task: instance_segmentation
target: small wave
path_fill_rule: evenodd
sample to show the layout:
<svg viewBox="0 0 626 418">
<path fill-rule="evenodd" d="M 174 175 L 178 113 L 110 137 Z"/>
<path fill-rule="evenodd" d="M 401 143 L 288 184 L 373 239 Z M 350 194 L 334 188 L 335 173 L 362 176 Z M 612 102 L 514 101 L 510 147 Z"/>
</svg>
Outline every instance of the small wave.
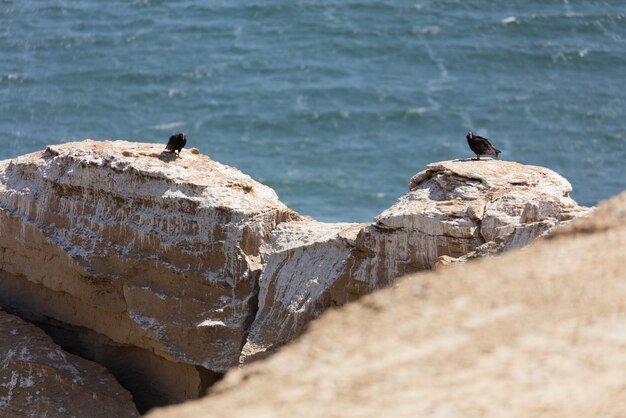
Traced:
<svg viewBox="0 0 626 418">
<path fill-rule="evenodd" d="M 551 55 L 551 59 L 553 63 L 563 62 L 567 62 L 578 58 L 582 58 L 586 57 L 589 53 L 589 49 L 580 49 L 582 50 L 566 51 L 559 51 Z"/>
<path fill-rule="evenodd" d="M 434 25 L 430 26 L 422 27 L 416 27 L 412 28 L 411 32 L 412 34 L 429 35 L 437 35 L 441 30 L 442 29 L 438 26 Z"/>
<path fill-rule="evenodd" d="M 411 108 L 407 110 L 406 110 L 405 114 L 408 115 L 415 115 L 413 114 L 421 115 L 431 110 L 433 110 L 432 108 L 424 107 L 417 107 L 415 108 Z"/>
<path fill-rule="evenodd" d="M 167 97 L 184 97 L 185 95 L 184 93 L 177 89 L 173 88 L 170 88 L 165 91 L 162 94 Z"/>
<path fill-rule="evenodd" d="M 149 128 L 154 129 L 160 131 L 169 131 L 179 127 L 185 126 L 185 122 L 172 122 L 170 123 L 158 124 L 151 127 Z"/>
<path fill-rule="evenodd" d="M 154 100 L 159 100 L 164 98 L 169 99 L 174 99 L 187 97 L 185 92 L 175 88 L 164 88 L 164 89 L 148 91 L 143 92 L 134 94 L 130 96 L 134 100 L 142 102 L 148 102 Z"/>
<path fill-rule="evenodd" d="M 26 81 L 26 77 L 23 76 L 19 74 L 10 73 L 5 75 L 0 75 L 0 82 L 8 81 L 9 82 L 16 82 L 21 83 L 25 81 Z"/>
<path fill-rule="evenodd" d="M 424 46 L 427 52 L 428 56 L 435 64 L 438 68 L 440 72 L 441 79 L 440 81 L 446 80 L 448 77 L 448 72 L 447 68 L 444 63 L 444 61 L 438 54 L 437 55 L 427 42 Z"/>
<path fill-rule="evenodd" d="M 197 80 L 201 79 L 206 78 L 212 75 L 212 71 L 210 69 L 198 67 L 196 68 L 195 68 L 191 71 L 186 72 L 182 74 L 182 77 L 188 79 Z"/>
<path fill-rule="evenodd" d="M 568 17 L 572 17 L 576 15 L 573 11 L 570 4 L 568 0 L 564 0 L 565 15 Z"/>
<path fill-rule="evenodd" d="M 303 95 L 297 95 L 294 108 L 297 110 L 305 110 L 309 107 L 308 106 L 307 102 L 308 100 L 307 96 Z"/>
<path fill-rule="evenodd" d="M 143 38 L 149 36 L 149 32 L 147 31 L 140 31 L 131 34 L 124 37 L 124 42 L 129 43 L 131 43 L 135 41 L 140 38 Z"/>
<path fill-rule="evenodd" d="M 501 20 L 501 23 L 506 25 L 507 24 L 513 23 L 517 21 L 516 17 L 512 16 L 508 17 L 507 17 Z"/>
</svg>

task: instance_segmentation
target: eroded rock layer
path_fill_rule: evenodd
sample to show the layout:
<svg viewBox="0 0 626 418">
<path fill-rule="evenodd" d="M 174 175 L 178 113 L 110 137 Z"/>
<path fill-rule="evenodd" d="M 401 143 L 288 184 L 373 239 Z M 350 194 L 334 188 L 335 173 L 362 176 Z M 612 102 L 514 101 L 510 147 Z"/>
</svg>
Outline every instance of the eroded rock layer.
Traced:
<svg viewBox="0 0 626 418">
<path fill-rule="evenodd" d="M 120 344 L 142 348 L 170 361 L 199 366 L 215 372 L 222 372 L 237 364 L 247 329 L 256 312 L 257 282 L 262 267 L 260 254 L 273 229 L 281 222 L 299 217 L 279 201 L 274 191 L 234 169 L 215 162 L 204 156 L 185 153 L 183 159 L 161 153 L 162 145 L 87 141 L 49 147 L 44 151 L 0 163 L 0 304 L 24 310 L 31 310 L 71 325 L 88 328 Z"/>
<path fill-rule="evenodd" d="M 266 264 L 260 279 L 259 309 L 250 331 L 247 342 L 242 352 L 241 363 L 246 363 L 264 356 L 280 345 L 289 341 L 299 334 L 311 320 L 317 317 L 330 307 L 341 305 L 357 296 L 352 294 L 348 287 L 350 276 L 349 264 L 354 248 L 354 240 L 362 225 L 356 224 L 327 224 L 309 220 L 301 220 L 282 224 L 273 232 L 271 251 L 266 257 Z"/>
<path fill-rule="evenodd" d="M 313 222 L 292 222 L 281 225 L 272 236 L 272 252 L 267 258 L 267 265 L 261 276 L 260 307 L 242 354 L 242 364 L 263 355 L 302 333 L 310 321 L 329 308 L 393 284 L 398 276 L 412 272 L 431 269 L 438 260 L 442 263 L 460 262 L 467 258 L 496 253 L 527 245 L 559 224 L 587 213 L 589 209 L 578 206 L 569 196 L 571 185 L 562 177 L 548 169 L 505 161 L 484 159 L 479 161 L 459 160 L 431 164 L 411 179 L 410 191 L 368 225 L 332 225 Z"/>
<path fill-rule="evenodd" d="M 356 417 L 524 417 L 533 418 L 566 417 L 626 417 L 626 376 L 623 372 L 626 362 L 626 278 L 624 259 L 626 252 L 626 193 L 601 205 L 590 218 L 580 219 L 525 249 L 463 265 L 405 277 L 395 287 L 368 295 L 315 321 L 306 334 L 268 359 L 228 373 L 206 398 L 150 413 L 149 418 L 188 417 Z"/>
<path fill-rule="evenodd" d="M 354 274 L 365 288 L 373 290 L 403 274 L 432 268 L 440 256 L 458 257 L 465 256 L 486 245 L 493 254 L 528 244 L 557 225 L 586 213 L 589 209 L 580 207 L 568 196 L 572 189 L 568 181 L 549 169 L 506 161 L 484 159 L 480 160 L 459 160 L 428 164 L 427 169 L 412 177 L 409 186 L 410 191 L 389 208 L 376 217 L 373 224 L 362 231 L 357 239 L 357 247 L 373 256 L 363 259 Z"/>
<path fill-rule="evenodd" d="M 129 392 L 122 387 L 105 368 L 97 364 L 67 353 L 58 346 L 39 328 L 1 310 L 0 311 L 0 375 L 0 416 L 7 417 L 104 417 L 139 417 Z"/>
<path fill-rule="evenodd" d="M 162 152 L 163 145 L 87 140 L 58 146 L 0 163 L 0 303 L 30 318 L 43 318 L 42 327 L 58 320 L 60 328 L 97 336 L 61 338 L 83 355 L 104 363 L 131 387 L 138 387 L 137 380 L 125 380 L 124 368 L 146 377 L 145 389 L 157 395 L 136 394 L 143 408 L 197 397 L 227 369 L 264 356 L 301 334 L 310 322 L 328 309 L 392 284 L 402 274 L 432 268 L 435 263 L 456 262 L 525 245 L 547 231 L 588 211 L 569 198 L 570 184 L 551 170 L 503 161 L 451 161 L 432 164 L 412 179 L 409 192 L 369 224 L 328 224 L 300 216 L 279 201 L 274 191 L 236 170 L 184 149 L 180 157 Z M 134 360 L 124 364 L 108 353 L 125 353 Z M 49 327 L 52 336 L 58 326 Z"/>
</svg>

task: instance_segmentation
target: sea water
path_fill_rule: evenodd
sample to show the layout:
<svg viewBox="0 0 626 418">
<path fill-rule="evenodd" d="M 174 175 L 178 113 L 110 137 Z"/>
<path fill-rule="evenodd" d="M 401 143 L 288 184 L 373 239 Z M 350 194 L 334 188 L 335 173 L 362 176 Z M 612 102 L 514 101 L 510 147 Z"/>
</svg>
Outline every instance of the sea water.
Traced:
<svg viewBox="0 0 626 418">
<path fill-rule="evenodd" d="M 323 221 L 368 221 L 406 192 L 409 178 L 431 162 L 473 156 L 464 140 L 468 129 L 487 137 L 502 151 L 501 158 L 551 168 L 568 179 L 574 187 L 573 198 L 588 206 L 626 189 L 626 1 L 552 1 L 424 0 L 418 1 L 320 0 L 206 1 L 122 0 L 0 0 L 0 160 L 41 149 L 46 145 L 89 138 L 165 143 L 170 135 L 185 130 L 189 147 L 196 147 L 213 159 L 236 167 L 275 189 L 289 207 Z"/>
</svg>

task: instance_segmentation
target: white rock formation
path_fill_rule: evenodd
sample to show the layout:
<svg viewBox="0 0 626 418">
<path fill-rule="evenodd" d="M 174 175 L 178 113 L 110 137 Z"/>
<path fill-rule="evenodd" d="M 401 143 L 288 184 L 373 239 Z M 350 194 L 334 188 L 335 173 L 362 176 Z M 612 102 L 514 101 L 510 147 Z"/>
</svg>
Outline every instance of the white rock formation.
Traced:
<svg viewBox="0 0 626 418">
<path fill-rule="evenodd" d="M 458 262 L 469 254 L 480 255 L 525 245 L 556 225 L 586 212 L 568 197 L 570 184 L 551 170 L 503 161 L 455 161 L 432 164 L 412 179 L 409 193 L 369 224 L 324 224 L 298 215 L 280 202 L 272 190 L 238 171 L 186 150 L 180 158 L 161 153 L 163 145 L 86 141 L 61 145 L 0 163 L 0 305 L 96 332 L 112 344 L 142 350 L 152 359 L 144 361 L 140 375 L 153 376 L 151 391 L 170 394 L 167 403 L 199 396 L 226 369 L 262 356 L 299 335 L 310 321 L 332 307 L 391 284 L 402 274 L 431 268 L 441 255 Z M 170 389 L 181 381 L 178 392 Z"/>
<path fill-rule="evenodd" d="M 430 164 L 425 171 L 420 172 L 411 179 L 409 186 L 410 191 L 391 207 L 376 217 L 374 223 L 362 231 L 357 240 L 357 247 L 374 255 L 360 265 L 355 275 L 365 289 L 373 290 L 401 275 L 418 270 L 430 269 L 440 256 L 460 257 L 469 254 L 487 244 L 491 253 L 504 251 L 524 246 L 561 223 L 587 213 L 588 209 L 580 207 L 568 196 L 572 189 L 568 181 L 549 169 L 506 161 L 483 159 L 479 160 L 457 160 Z"/>
<path fill-rule="evenodd" d="M 340 305 L 359 296 L 393 284 L 396 278 L 406 273 L 431 269 L 440 257 L 458 258 L 500 252 L 527 245 L 536 238 L 563 222 L 586 213 L 589 209 L 579 207 L 569 196 L 572 187 L 565 179 L 548 169 L 504 161 L 484 159 L 479 161 L 459 160 L 431 164 L 411 179 L 409 192 L 377 217 L 371 225 L 349 228 L 350 239 L 341 239 L 337 230 L 343 228 L 315 223 L 294 222 L 283 224 L 275 233 L 277 244 L 261 277 L 260 307 L 241 358 L 244 363 L 273 349 L 303 332 L 306 324 L 330 307 Z M 309 231 L 301 235 L 291 233 L 292 229 Z M 300 235 L 313 237 L 313 242 L 305 242 Z"/>
<path fill-rule="evenodd" d="M 119 344 L 142 348 L 172 362 L 200 366 L 213 372 L 222 372 L 237 364 L 247 329 L 256 311 L 257 281 L 262 267 L 260 251 L 279 222 L 299 217 L 279 201 L 274 191 L 236 170 L 199 155 L 184 152 L 183 159 L 160 153 L 163 145 L 87 141 L 49 147 L 44 151 L 0 163 L 0 303 L 53 318 L 64 323 L 91 329 Z M 197 396 L 203 391 L 181 394 L 178 400 Z"/>
<path fill-rule="evenodd" d="M 276 346 L 292 340 L 310 321 L 323 313 L 328 307 L 341 305 L 351 297 L 345 287 L 349 278 L 347 266 L 352 254 L 355 238 L 362 225 L 356 224 L 329 224 L 308 220 L 301 220 L 281 224 L 273 234 L 271 251 L 266 257 L 266 264 L 259 281 L 259 309 L 255 321 L 252 325 L 247 343 L 242 352 L 241 362 L 245 363 L 263 356 Z"/>
</svg>

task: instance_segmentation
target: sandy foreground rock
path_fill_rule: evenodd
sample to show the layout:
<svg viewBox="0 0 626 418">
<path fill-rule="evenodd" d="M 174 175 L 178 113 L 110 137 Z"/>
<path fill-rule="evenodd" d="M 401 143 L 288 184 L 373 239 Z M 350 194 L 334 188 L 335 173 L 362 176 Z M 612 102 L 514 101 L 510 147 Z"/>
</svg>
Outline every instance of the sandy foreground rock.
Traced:
<svg viewBox="0 0 626 418">
<path fill-rule="evenodd" d="M 331 307 L 338 306 L 393 283 L 400 275 L 522 246 L 564 222 L 588 212 L 569 197 L 569 182 L 548 169 L 495 160 L 458 160 L 432 164 L 411 180 L 409 192 L 369 224 L 328 224 L 298 215 L 281 203 L 274 191 L 235 169 L 184 149 L 181 158 L 162 153 L 163 144 L 87 140 L 58 146 L 0 163 L 0 305 L 39 324 L 61 345 L 106 366 L 131 391 L 140 410 L 199 397 L 229 368 L 261 358 L 302 333 L 310 322 Z"/>
<path fill-rule="evenodd" d="M 39 328 L 1 310 L 0 312 L 0 366 L 0 416 L 7 417 L 121 417 L 139 417 L 129 392 L 120 386 L 113 376 L 102 366 L 67 353 L 58 346 Z"/>
<path fill-rule="evenodd" d="M 306 334 L 268 359 L 228 373 L 205 399 L 151 412 L 148 417 L 320 417 L 416 417 L 622 417 L 626 415 L 626 283 L 626 193 L 601 204 L 592 217 L 579 220 L 527 248 L 496 257 L 403 278 L 396 287 L 377 292 L 339 309 L 330 311 L 312 325 Z"/>
</svg>

